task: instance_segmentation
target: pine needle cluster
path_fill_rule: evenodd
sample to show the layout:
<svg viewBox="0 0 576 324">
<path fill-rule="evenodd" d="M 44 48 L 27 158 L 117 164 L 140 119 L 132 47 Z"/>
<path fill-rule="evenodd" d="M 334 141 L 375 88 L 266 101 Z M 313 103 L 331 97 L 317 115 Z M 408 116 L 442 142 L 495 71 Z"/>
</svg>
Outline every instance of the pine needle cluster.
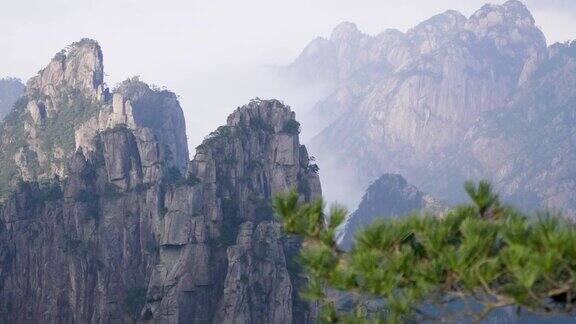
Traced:
<svg viewBox="0 0 576 324">
<path fill-rule="evenodd" d="M 471 203 L 458 206 L 441 215 L 419 213 L 391 220 L 380 220 L 357 232 L 352 249 L 346 252 L 341 250 L 335 242 L 335 233 L 347 215 L 345 208 L 334 206 L 325 214 L 322 200 L 304 204 L 299 204 L 297 192 L 293 191 L 275 198 L 274 208 L 286 232 L 303 236 L 304 242 L 299 258 L 308 285 L 302 294 L 307 299 L 317 301 L 320 306 L 318 321 L 326 323 L 386 322 L 390 323 L 411 321 L 462 320 L 479 322 L 495 309 L 512 305 L 520 312 L 555 314 L 574 314 L 576 306 L 576 227 L 559 216 L 544 212 L 531 216 L 520 212 L 512 206 L 502 204 L 487 181 L 476 184 L 469 182 L 465 184 L 465 189 L 471 199 Z M 381 309 L 376 313 L 360 308 L 346 312 L 340 311 L 328 292 L 334 289 L 383 301 Z"/>
</svg>

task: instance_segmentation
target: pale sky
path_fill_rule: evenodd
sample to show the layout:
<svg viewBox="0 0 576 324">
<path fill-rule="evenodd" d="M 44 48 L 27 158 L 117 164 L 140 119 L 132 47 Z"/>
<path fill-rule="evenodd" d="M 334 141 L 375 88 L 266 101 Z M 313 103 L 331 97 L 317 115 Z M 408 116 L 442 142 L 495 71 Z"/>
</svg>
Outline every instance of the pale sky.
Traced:
<svg viewBox="0 0 576 324">
<path fill-rule="evenodd" d="M 362 31 L 373 35 L 388 28 L 397 28 L 403 31 L 434 15 L 450 9 L 455 9 L 468 16 L 481 7 L 485 0 L 294 0 L 287 1 L 263 0 L 185 0 L 181 1 L 169 0 L 158 1 L 144 0 L 0 0 L 0 77 L 13 76 L 26 80 L 47 64 L 54 54 L 67 45 L 84 37 L 93 38 L 100 42 L 104 53 L 106 80 L 110 86 L 130 76 L 140 75 L 144 81 L 166 87 L 180 95 L 187 122 L 189 141 L 192 148 L 200 143 L 203 136 L 225 122 L 225 117 L 236 107 L 257 96 L 263 98 L 278 97 L 298 110 L 298 105 L 305 105 L 308 97 L 299 90 L 289 89 L 274 83 L 261 72 L 263 65 L 289 64 L 310 40 L 318 36 L 328 36 L 334 26 L 343 21 L 355 22 Z M 576 38 L 576 0 L 525 0 L 550 43 Z"/>
</svg>

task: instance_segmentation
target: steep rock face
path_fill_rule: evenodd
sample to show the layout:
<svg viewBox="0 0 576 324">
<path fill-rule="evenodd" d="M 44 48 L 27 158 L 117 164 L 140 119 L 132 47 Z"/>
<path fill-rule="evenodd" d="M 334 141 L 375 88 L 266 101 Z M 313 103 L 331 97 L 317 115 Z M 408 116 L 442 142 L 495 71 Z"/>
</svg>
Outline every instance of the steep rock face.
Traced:
<svg viewBox="0 0 576 324">
<path fill-rule="evenodd" d="M 82 147 L 70 159 L 66 179 L 45 184 L 22 183 L 7 200 L 0 215 L 0 315 L 7 322 L 94 323 L 125 322 L 201 323 L 220 322 L 306 322 L 310 313 L 297 296 L 296 288 L 301 282 L 290 262 L 300 246 L 297 239 L 283 235 L 273 217 L 270 202 L 272 196 L 293 186 L 299 188 L 304 201 L 321 195 L 318 176 L 309 165 L 306 149 L 299 144 L 294 113 L 279 101 L 255 101 L 235 111 L 228 119 L 227 125 L 220 128 L 204 141 L 187 171 L 181 176 L 175 169 L 160 167 L 168 163 L 168 157 L 159 150 L 160 143 L 152 128 L 133 129 L 122 124 L 99 131 L 91 141 L 94 148 L 83 153 Z"/>
<path fill-rule="evenodd" d="M 83 39 L 80 41 L 72 44 L 65 49 L 55 55 L 49 65 L 39 72 L 39 74 L 28 81 L 26 91 L 29 96 L 40 96 L 55 99 L 64 88 L 76 89 L 95 99 L 99 99 L 103 92 L 104 75 L 102 51 L 98 43 L 90 39 Z M 51 108 L 58 110 L 57 106 Z"/>
<path fill-rule="evenodd" d="M 547 49 L 545 39 L 527 8 L 520 1 L 510 0 L 501 5 L 486 5 L 468 18 L 449 10 L 422 23 L 405 33 L 389 30 L 373 37 L 357 33 L 343 33 L 343 43 L 326 40 L 314 51 L 305 50 L 290 68 L 298 72 L 302 66 L 310 70 L 301 72 L 304 77 L 311 74 L 330 79 L 336 84 L 333 94 L 318 103 L 316 109 L 321 130 L 310 145 L 325 169 L 348 177 L 332 177 L 324 179 L 327 195 L 352 205 L 358 204 L 359 196 L 372 180 L 389 171 L 405 174 L 408 181 L 446 201 L 459 202 L 465 198 L 461 188 L 463 181 L 469 178 L 487 178 L 496 182 L 507 198 L 519 197 L 530 198 L 530 206 L 572 208 L 565 198 L 562 203 L 552 196 L 573 196 L 570 181 L 556 186 L 553 181 L 560 179 L 555 173 L 570 174 L 568 166 L 561 172 L 554 171 L 553 158 L 548 158 L 543 151 L 555 149 L 546 143 L 545 149 L 529 153 L 522 164 L 509 162 L 520 156 L 514 140 L 503 136 L 512 136 L 505 123 L 487 122 L 498 118 L 520 124 L 538 109 L 544 116 L 554 109 L 570 115 L 569 101 L 572 96 L 567 90 L 539 92 L 539 75 L 544 67 L 557 64 L 558 71 L 571 68 L 559 59 L 550 59 L 555 49 Z M 305 65 L 309 60 L 335 62 L 326 68 L 338 75 L 326 77 L 328 72 L 316 71 L 312 65 Z M 532 127 L 546 127 L 548 136 L 537 141 L 552 144 L 555 132 L 551 123 L 529 122 Z M 523 139 L 531 137 L 529 127 L 520 127 L 513 136 Z M 561 75 L 557 77 L 570 88 L 569 72 Z M 354 48 L 340 53 L 349 53 L 334 60 L 335 54 L 340 48 Z M 491 123 L 490 132 L 497 131 L 498 140 L 491 139 L 486 123 Z M 352 188 L 347 192 L 335 192 L 330 188 Z M 542 95 L 558 96 L 562 91 L 564 98 L 556 100 Z M 538 101 L 537 93 L 555 106 Z M 524 103 L 525 113 L 512 113 L 521 111 Z"/>
<path fill-rule="evenodd" d="M 85 156 L 79 149 L 68 163 L 67 177 L 63 181 L 53 180 L 49 184 L 24 183 L 8 198 L 2 212 L 2 255 L 2 273 L 0 280 L 3 319 L 9 322 L 125 322 L 139 315 L 133 296 L 142 290 L 158 257 L 154 243 L 158 240 L 154 235 L 161 208 L 167 169 L 162 169 L 149 173 L 145 165 L 162 165 L 162 156 L 154 153 L 159 143 L 148 128 L 132 131 L 125 127 L 117 127 L 98 134 L 94 140 L 99 148 Z"/>
<path fill-rule="evenodd" d="M 348 22 L 344 22 L 335 27 L 327 43 L 323 43 L 325 40 L 316 40 L 317 47 L 325 47 L 324 51 L 329 53 L 323 53 L 322 49 L 314 49 L 314 45 L 304 52 L 300 61 L 305 64 L 309 64 L 307 56 L 319 56 L 315 61 L 318 63 L 323 62 L 321 65 L 309 66 L 310 71 L 319 71 L 314 75 L 309 76 L 313 78 L 322 77 L 324 78 L 329 77 L 335 81 L 347 78 L 354 70 L 358 69 L 358 63 L 354 62 L 351 58 L 362 54 L 360 48 L 368 44 L 369 40 L 368 36 L 360 32 L 355 24 Z M 357 60 L 362 60 L 365 58 L 361 57 Z M 320 70 L 325 67 L 325 70 Z"/>
<path fill-rule="evenodd" d="M 357 74 L 371 74 L 378 78 L 378 72 L 387 74 L 389 69 L 398 70 L 421 59 L 421 55 L 431 54 L 441 48 L 459 41 L 460 45 L 473 45 L 477 41 L 484 41 L 497 48 L 501 53 L 506 52 L 511 56 L 531 56 L 545 49 L 544 36 L 534 24 L 534 20 L 527 8 L 519 1 L 511 0 L 501 5 L 485 5 L 468 19 L 457 11 L 450 10 L 433 17 L 404 33 L 394 29 L 388 29 L 375 36 L 367 35 L 358 30 L 355 24 L 348 22 L 342 23 L 335 27 L 330 37 L 326 39 L 321 37 L 314 39 L 288 68 L 292 72 L 309 79 L 325 81 L 327 79 L 338 85 L 348 82 L 350 78 L 357 78 Z M 517 49 L 523 50 L 522 55 L 518 55 Z"/>
<path fill-rule="evenodd" d="M 576 139 L 575 117 L 576 95 L 573 90 L 576 86 L 576 42 L 562 44 L 557 44 L 550 47 L 549 56 L 525 82 L 511 101 L 497 113 L 483 115 L 476 125 L 468 133 L 458 156 L 462 160 L 452 163 L 462 163 L 471 166 L 464 170 L 469 177 L 479 177 L 489 174 L 504 194 L 517 203 L 529 208 L 547 206 L 561 208 L 569 215 L 576 216 L 576 179 L 574 175 L 575 168 L 573 162 L 575 157 L 574 146 Z"/>
<path fill-rule="evenodd" d="M 84 322 L 102 323 L 106 322 L 125 322 L 137 316 L 131 295 L 140 290 L 158 256 L 153 253 L 154 240 L 152 223 L 157 219 L 162 195 L 158 184 L 139 190 L 126 191 L 113 185 L 106 170 L 116 164 L 125 164 L 139 158 L 132 150 L 128 155 L 114 154 L 114 159 L 105 159 L 102 151 L 87 160 L 81 152 L 76 153 L 70 163 L 69 176 L 63 183 L 57 182 L 40 187 L 35 183 L 23 183 L 7 201 L 2 213 L 3 243 L 2 275 L 0 279 L 3 321 L 12 322 L 40 322 L 61 323 Z M 126 130 L 118 130 L 102 136 L 105 142 L 116 136 L 131 136 Z M 123 176 L 127 181 L 133 176 L 127 171 Z M 142 184 L 143 178 L 137 178 L 138 182 Z"/>
<path fill-rule="evenodd" d="M 2 78 L 0 81 L 0 120 L 4 118 L 12 109 L 17 100 L 21 97 L 24 92 L 25 87 L 19 79 L 11 78 Z"/>
<path fill-rule="evenodd" d="M 544 55 L 546 47 L 542 34 L 534 25 L 522 27 L 530 37 L 520 38 L 514 44 L 507 46 L 502 44 L 501 38 L 508 38 L 508 27 L 504 24 L 490 29 L 475 21 L 476 14 L 465 23 L 459 15 L 453 12 L 447 12 L 419 25 L 405 35 L 412 57 L 397 62 L 385 60 L 392 68 L 390 73 L 385 73 L 378 79 L 369 82 L 369 89 L 361 93 L 362 98 L 335 123 L 355 123 L 366 128 L 361 134 L 354 134 L 341 126 L 332 127 L 318 137 L 315 145 L 326 146 L 327 142 L 336 143 L 334 135 L 344 139 L 351 137 L 374 146 L 383 146 L 390 152 L 406 153 L 412 150 L 416 151 L 416 158 L 432 155 L 442 151 L 464 135 L 467 130 L 483 111 L 502 105 L 516 88 L 524 66 L 533 56 L 540 57 Z M 495 7 L 494 12 L 506 11 L 505 7 Z M 355 75 L 352 79 L 364 77 Z M 519 19 L 532 19 L 528 16 Z"/>
<path fill-rule="evenodd" d="M 98 115 L 91 118 L 76 129 L 75 134 L 76 148 L 81 148 L 86 151 L 92 151 L 96 148 L 92 140 L 95 134 L 109 128 L 118 126 L 133 129 L 148 129 L 159 140 L 158 154 L 163 155 L 167 168 L 175 168 L 180 171 L 186 170 L 189 155 L 185 131 L 185 122 L 182 110 L 175 94 L 167 90 L 153 89 L 145 83 L 134 77 L 123 82 L 114 90 L 111 102 L 107 102 L 101 109 Z"/>
<path fill-rule="evenodd" d="M 2 187 L 2 197 L 3 199 L 20 180 L 28 181 L 38 179 L 48 179 L 54 176 L 64 176 L 67 159 L 71 157 L 75 149 L 74 136 L 75 128 L 98 113 L 107 96 L 103 82 L 103 60 L 101 51 L 97 42 L 87 39 L 83 39 L 57 54 L 45 68 L 27 82 L 25 95 L 15 105 L 0 127 L 0 162 L 3 167 L 0 171 L 0 183 Z"/>
<path fill-rule="evenodd" d="M 0 171 L 0 183 L 2 187 L 1 199 L 5 199 L 11 189 L 20 181 L 46 180 L 56 176 L 63 177 L 67 175 L 66 163 L 79 147 L 86 153 L 96 150 L 93 140 L 99 132 L 115 127 L 128 127 L 140 136 L 149 137 L 153 135 L 157 140 L 157 152 L 150 153 L 160 155 L 163 162 L 162 168 L 175 168 L 179 173 L 187 167 L 188 151 L 185 134 L 185 124 L 182 111 L 175 94 L 166 90 L 152 89 L 144 83 L 135 78 L 124 81 L 111 95 L 103 82 L 103 56 L 97 41 L 85 39 L 71 45 L 56 55 L 46 68 L 42 69 L 39 74 L 28 81 L 25 96 L 16 103 L 14 108 L 0 127 L 0 162 L 3 167 Z M 148 129 L 152 134 L 142 133 L 138 129 Z M 151 165 L 145 165 L 150 170 Z"/>
<path fill-rule="evenodd" d="M 298 188 L 304 201 L 320 196 L 320 186 L 317 174 L 310 170 L 306 149 L 298 143 L 297 131 L 287 126 L 295 124 L 294 113 L 277 101 L 260 101 L 256 100 L 230 114 L 227 124 L 211 134 L 198 148 L 190 170 L 191 176 L 198 178 L 202 185 L 196 188 L 190 199 L 190 193 L 182 189 L 167 201 L 165 221 L 175 224 L 167 231 L 168 240 L 162 244 L 161 261 L 150 280 L 149 291 L 156 298 L 149 298 L 145 311 L 156 321 L 181 322 L 223 322 L 230 323 L 265 322 L 280 323 L 305 321 L 308 315 L 304 305 L 297 297 L 296 288 L 300 280 L 288 270 L 292 255 L 297 252 L 298 242 L 293 238 L 284 237 L 273 217 L 270 200 L 273 195 L 292 187 Z"/>
<path fill-rule="evenodd" d="M 125 114 L 131 109 L 132 120 L 127 121 L 128 124 L 132 123 L 138 127 L 150 128 L 158 138 L 160 142 L 165 145 L 160 149 L 165 151 L 171 167 L 174 166 L 181 170 L 186 169 L 189 155 L 185 130 L 185 123 L 184 116 L 176 95 L 168 90 L 152 89 L 145 83 L 134 78 L 123 82 L 115 92 L 124 102 Z"/>
<path fill-rule="evenodd" d="M 351 247 L 355 232 L 377 220 L 407 215 L 412 212 L 424 210 L 433 211 L 440 211 L 445 207 L 442 203 L 431 196 L 423 193 L 414 186 L 408 183 L 401 175 L 395 174 L 384 174 L 370 185 L 363 197 L 361 202 L 357 210 L 348 216 L 339 234 L 338 240 L 341 247 L 347 250 Z"/>
</svg>

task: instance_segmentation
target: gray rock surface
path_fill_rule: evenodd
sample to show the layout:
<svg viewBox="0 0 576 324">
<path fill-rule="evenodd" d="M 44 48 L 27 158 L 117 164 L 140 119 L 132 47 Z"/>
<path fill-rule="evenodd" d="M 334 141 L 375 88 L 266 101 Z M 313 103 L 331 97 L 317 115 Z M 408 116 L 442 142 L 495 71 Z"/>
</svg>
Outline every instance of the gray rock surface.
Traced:
<svg viewBox="0 0 576 324">
<path fill-rule="evenodd" d="M 39 72 L 39 74 L 28 81 L 26 91 L 29 96 L 34 97 L 47 97 L 52 100 L 59 96 L 59 93 L 65 88 L 76 89 L 85 93 L 89 97 L 100 100 L 103 93 L 103 79 L 104 73 L 102 52 L 99 45 L 96 41 L 89 39 L 83 39 L 78 42 L 72 44 L 55 55 L 49 65 Z M 47 105 L 52 109 L 58 110 L 58 106 L 53 106 Z"/>
<path fill-rule="evenodd" d="M 166 157 L 170 167 L 174 166 L 180 170 L 186 169 L 189 158 L 189 154 L 185 130 L 186 129 L 184 116 L 176 95 L 172 92 L 167 90 L 152 88 L 137 78 L 132 78 L 121 83 L 119 87 L 115 90 L 115 95 L 119 95 L 123 98 L 124 104 L 124 113 L 127 117 L 127 124 L 131 127 L 139 127 L 151 129 L 162 145 L 160 149 Z"/>
<path fill-rule="evenodd" d="M 511 200 L 519 205 L 529 209 L 546 206 L 563 209 L 567 216 L 576 217 L 576 182 L 574 161 L 576 157 L 575 152 L 576 134 L 574 109 L 576 105 L 576 94 L 573 90 L 576 86 L 576 42 L 562 44 L 557 44 L 550 47 L 547 59 L 535 69 L 532 74 L 508 103 L 498 111 L 490 114 L 484 114 L 468 133 L 458 155 L 459 159 L 451 163 L 469 164 L 466 174 L 477 177 L 489 174 L 502 193 Z"/>
<path fill-rule="evenodd" d="M 66 163 L 79 148 L 87 154 L 97 149 L 94 139 L 98 133 L 114 127 L 126 127 L 134 131 L 134 136 L 142 138 L 138 148 L 145 156 L 143 171 L 151 182 L 158 179 L 160 162 L 166 168 L 173 168 L 179 173 L 186 169 L 189 155 L 185 132 L 185 123 L 182 110 L 175 94 L 167 90 L 153 89 L 136 78 L 129 79 L 121 83 L 111 94 L 103 82 L 103 56 L 100 47 L 96 41 L 84 39 L 71 45 L 56 55 L 46 67 L 28 81 L 24 98 L 18 101 L 5 122 L 0 125 L 0 171 L 1 199 L 5 199 L 13 187 L 21 180 L 47 180 L 56 176 L 64 178 L 67 174 Z M 121 142 L 112 141 L 104 144 L 117 145 Z M 137 142 L 133 140 L 125 145 L 130 146 Z"/>
<path fill-rule="evenodd" d="M 566 162 L 571 155 L 573 127 L 570 120 L 574 105 L 573 76 L 571 46 L 558 44 L 547 48 L 545 39 L 527 8 L 520 1 L 512 0 L 499 5 L 485 5 L 468 18 L 455 11 L 448 11 L 432 18 L 403 33 L 395 30 L 387 30 L 375 36 L 365 35 L 348 23 L 337 26 L 330 39 L 315 39 L 288 69 L 306 79 L 324 79 L 334 84 L 334 92 L 316 105 L 318 134 L 309 144 L 326 171 L 340 175 L 323 179 L 327 195 L 354 206 L 369 183 L 384 173 L 393 172 L 405 175 L 408 181 L 439 198 L 452 203 L 461 202 L 466 198 L 461 186 L 465 180 L 485 178 L 493 181 L 506 199 L 519 201 L 528 208 L 545 207 L 562 208 L 573 214 L 576 207 L 574 196 L 574 165 Z M 527 138 L 540 146 L 536 149 L 528 148 Z"/>
<path fill-rule="evenodd" d="M 2 188 L 0 199 L 4 200 L 12 188 L 21 180 L 49 179 L 55 176 L 65 176 L 67 161 L 75 151 L 74 130 L 100 111 L 106 100 L 107 93 L 104 89 L 103 76 L 103 59 L 101 49 L 96 41 L 84 39 L 71 45 L 54 56 L 51 62 L 34 77 L 28 81 L 23 98 L 19 100 L 0 126 L 0 184 Z"/>
<path fill-rule="evenodd" d="M 98 132 L 90 142 L 93 149 L 86 152 L 80 147 L 69 160 L 66 176 L 48 183 L 24 182 L 9 196 L 0 212 L 0 316 L 2 321 L 20 323 L 106 323 L 129 322 L 172 323 L 302 323 L 310 320 L 309 307 L 298 298 L 297 287 L 303 283 L 291 263 L 299 245 L 298 239 L 283 234 L 273 215 L 270 202 L 273 195 L 292 187 L 299 188 L 303 202 L 321 196 L 318 175 L 310 170 L 306 148 L 300 145 L 297 132 L 286 132 L 286 124 L 295 123 L 294 113 L 280 102 L 255 100 L 231 113 L 227 123 L 209 136 L 198 149 L 195 157 L 181 174 L 169 164 L 170 158 L 159 150 L 161 142 L 151 127 L 133 129 L 122 124 Z"/>
<path fill-rule="evenodd" d="M 301 161 L 300 154 L 306 150 L 299 143 L 297 133 L 287 134 L 282 131 L 286 124 L 294 120 L 294 112 L 276 100 L 266 101 L 254 100 L 249 104 L 237 109 L 228 119 L 227 124 L 211 134 L 197 149 L 196 155 L 190 166 L 189 174 L 201 181 L 191 189 L 180 189 L 166 199 L 165 236 L 161 248 L 161 261 L 153 273 L 149 288 L 157 297 L 147 303 L 144 312 L 156 321 L 177 322 L 282 323 L 307 321 L 309 315 L 304 304 L 297 297 L 296 289 L 301 280 L 288 270 L 288 259 L 298 251 L 298 243 L 282 234 L 278 223 L 274 221 L 270 200 L 277 193 L 296 187 L 301 191 L 303 201 L 321 196 L 318 175 L 307 170 L 308 160 Z"/>
</svg>

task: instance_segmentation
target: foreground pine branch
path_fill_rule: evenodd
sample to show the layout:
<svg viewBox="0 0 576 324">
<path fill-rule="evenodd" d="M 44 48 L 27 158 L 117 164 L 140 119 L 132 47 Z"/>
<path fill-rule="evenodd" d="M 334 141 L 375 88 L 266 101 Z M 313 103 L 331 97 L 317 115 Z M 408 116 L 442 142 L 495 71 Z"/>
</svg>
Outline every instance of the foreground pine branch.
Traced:
<svg viewBox="0 0 576 324">
<path fill-rule="evenodd" d="M 393 220 L 375 222 L 357 233 L 353 247 L 348 253 L 340 250 L 335 241 L 336 230 L 346 216 L 346 210 L 334 206 L 326 216 L 323 212 L 323 204 L 321 200 L 308 204 L 299 204 L 296 191 L 275 197 L 274 207 L 287 232 L 305 238 L 300 258 L 308 284 L 302 296 L 320 302 L 319 321 L 327 323 L 376 321 L 388 322 L 465 319 L 478 322 L 496 308 L 513 305 L 529 312 L 551 314 L 571 314 L 575 312 L 576 294 L 576 228 L 556 215 L 542 213 L 531 217 L 501 203 L 486 181 L 478 184 L 467 183 L 465 189 L 473 202 L 456 207 L 442 215 L 416 214 Z M 380 312 L 368 314 L 361 309 L 353 312 L 338 311 L 327 293 L 330 288 L 385 301 Z"/>
</svg>

